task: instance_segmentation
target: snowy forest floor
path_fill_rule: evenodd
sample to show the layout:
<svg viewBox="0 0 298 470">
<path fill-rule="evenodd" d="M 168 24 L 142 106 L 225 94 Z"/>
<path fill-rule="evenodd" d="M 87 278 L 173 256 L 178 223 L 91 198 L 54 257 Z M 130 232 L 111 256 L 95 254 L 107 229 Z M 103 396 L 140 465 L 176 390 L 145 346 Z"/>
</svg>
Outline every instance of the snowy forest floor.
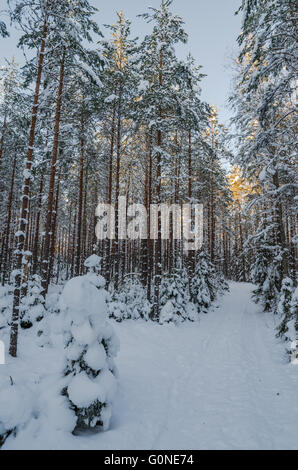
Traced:
<svg viewBox="0 0 298 470">
<path fill-rule="evenodd" d="M 284 344 L 275 337 L 275 331 L 278 321 L 272 314 L 263 313 L 251 300 L 252 285 L 243 283 L 230 283 L 230 291 L 217 301 L 217 306 L 206 315 L 201 315 L 201 322 L 184 324 L 178 327 L 171 325 L 160 326 L 151 322 L 129 321 L 114 325 L 120 340 L 121 348 L 117 361 L 120 375 L 118 395 L 115 401 L 111 429 L 106 432 L 62 436 L 39 431 L 37 427 L 34 432 L 22 432 L 14 439 L 8 439 L 3 448 L 26 449 L 103 449 L 107 450 L 122 449 L 298 449 L 298 431 L 297 427 L 298 405 L 297 398 L 298 380 L 297 367 L 288 362 Z"/>
</svg>

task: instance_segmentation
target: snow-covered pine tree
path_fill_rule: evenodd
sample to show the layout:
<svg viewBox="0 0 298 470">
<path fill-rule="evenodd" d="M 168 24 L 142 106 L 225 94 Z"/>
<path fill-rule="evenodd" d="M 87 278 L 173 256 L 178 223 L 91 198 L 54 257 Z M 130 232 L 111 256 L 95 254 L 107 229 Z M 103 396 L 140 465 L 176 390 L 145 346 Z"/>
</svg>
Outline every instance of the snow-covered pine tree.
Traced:
<svg viewBox="0 0 298 470">
<path fill-rule="evenodd" d="M 1 124 L 0 139 L 0 222 L 2 237 L 0 252 L 0 269 L 2 272 L 2 285 L 10 281 L 10 274 L 13 267 L 11 261 L 13 257 L 13 248 L 11 245 L 11 240 L 16 229 L 15 222 L 15 208 L 18 204 L 18 196 L 21 189 L 22 179 L 22 158 L 27 144 L 28 132 L 29 100 L 25 93 L 19 68 L 13 59 L 7 62 L 0 72 L 0 120 Z"/>
<path fill-rule="evenodd" d="M 103 63 L 96 50 L 89 52 L 82 45 L 82 40 L 91 41 L 91 33 L 99 33 L 97 25 L 90 18 L 95 10 L 87 0 L 78 2 L 62 0 L 58 3 L 48 0 L 23 2 L 18 0 L 11 0 L 11 19 L 20 25 L 24 33 L 18 44 L 38 50 L 37 64 L 34 58 L 32 63 L 36 77 L 35 89 L 24 179 L 19 228 L 17 232 L 16 269 L 16 286 L 15 290 L 11 336 L 10 354 L 16 357 L 17 347 L 18 321 L 18 309 L 22 295 L 21 290 L 24 272 L 28 270 L 28 261 L 32 251 L 25 248 L 30 240 L 33 219 L 30 210 L 30 189 L 34 180 L 33 157 L 42 82 L 44 76 L 48 82 L 56 82 L 54 88 L 44 81 L 44 87 L 49 93 L 56 88 L 55 116 L 53 120 L 52 163 L 50 176 L 44 244 L 42 253 L 44 263 L 42 273 L 44 292 L 46 292 L 49 278 L 49 269 L 51 269 L 51 254 L 54 250 L 54 244 L 56 217 L 54 209 L 58 202 L 59 185 L 55 188 L 59 139 L 63 88 L 68 70 L 73 66 L 82 69 L 96 82 L 97 76 L 94 69 Z M 50 134 L 52 129 L 47 129 Z M 57 83 L 57 71 L 59 79 Z"/>
<path fill-rule="evenodd" d="M 126 164 L 123 160 L 126 154 L 130 155 L 129 143 L 135 131 L 135 126 L 133 118 L 133 103 L 137 95 L 137 86 L 138 72 L 136 66 L 138 59 L 136 55 L 136 40 L 131 38 L 131 23 L 121 11 L 117 15 L 117 20 L 115 24 L 106 26 L 111 32 L 112 36 L 109 41 L 102 41 L 103 54 L 107 59 L 109 64 L 104 77 L 102 95 L 105 105 L 104 116 L 108 118 L 109 160 L 107 201 L 110 205 L 114 200 L 115 214 L 115 236 L 113 241 L 105 240 L 105 274 L 109 281 L 113 282 L 114 287 L 117 291 L 123 275 L 122 268 L 125 263 L 125 242 L 119 239 L 120 214 L 119 213 L 119 196 L 127 191 L 128 181 L 123 181 L 120 175 L 127 172 Z"/>
<path fill-rule="evenodd" d="M 25 31 L 19 42 L 20 45 L 25 44 L 37 50 L 38 55 L 37 62 L 37 69 L 34 94 L 27 154 L 25 162 L 24 176 L 21 201 L 21 206 L 19 222 L 19 229 L 16 234 L 17 246 L 15 253 L 16 258 L 15 263 L 15 285 L 9 352 L 12 357 L 16 357 L 17 353 L 18 330 L 19 318 L 19 309 L 24 271 L 27 267 L 28 261 L 27 257 L 29 253 L 25 248 L 25 241 L 28 222 L 30 191 L 32 179 L 32 175 L 31 171 L 32 167 L 35 136 L 41 84 L 45 51 L 46 41 L 48 30 L 49 4 L 49 0 L 38 2 L 34 0 L 25 3 L 18 0 L 11 1 L 11 20 L 20 25 L 22 30 Z"/>
<path fill-rule="evenodd" d="M 207 226 L 208 251 L 210 255 L 210 260 L 215 266 L 218 262 L 216 258 L 218 253 L 217 238 L 216 234 L 217 230 L 219 215 L 225 214 L 227 205 L 230 199 L 230 195 L 228 187 L 227 176 L 221 161 L 229 156 L 226 144 L 227 134 L 227 129 L 219 122 L 218 111 L 214 106 L 211 106 L 211 111 L 209 116 L 207 128 L 202 132 L 204 155 L 201 161 L 203 186 L 206 196 L 205 213 L 208 221 Z"/>
<path fill-rule="evenodd" d="M 116 388 L 116 377 L 117 373 L 114 362 L 114 358 L 117 353 L 119 345 L 112 327 L 107 323 L 107 292 L 104 288 L 105 280 L 98 272 L 100 261 L 99 256 L 93 255 L 85 261 L 85 265 L 88 269 L 88 273 L 84 276 L 76 277 L 67 282 L 61 295 L 60 302 L 61 311 L 64 316 L 64 330 L 66 366 L 64 372 L 67 384 L 62 393 L 68 398 L 70 408 L 75 412 L 77 427 L 83 428 L 94 428 L 100 425 L 104 430 L 108 428 L 111 416 L 112 404 Z"/>
<path fill-rule="evenodd" d="M 188 55 L 186 62 L 180 62 L 180 69 L 177 81 L 177 98 L 180 108 L 180 112 L 177 118 L 177 129 L 175 139 L 175 144 L 173 149 L 174 155 L 174 165 L 169 165 L 170 171 L 165 173 L 171 182 L 174 189 L 174 193 L 173 202 L 180 202 L 179 197 L 193 205 L 201 201 L 196 186 L 197 178 L 195 174 L 196 161 L 200 158 L 195 142 L 201 139 L 202 133 L 208 125 L 208 118 L 210 115 L 210 107 L 205 103 L 201 101 L 200 96 L 201 91 L 200 82 L 205 75 L 201 73 L 201 67 L 196 64 L 192 56 Z M 194 274 L 196 253 L 195 250 L 191 250 L 185 255 L 189 279 L 190 291 L 191 289 L 191 280 Z M 179 258 L 179 252 L 175 253 L 178 244 L 174 242 L 173 253 L 175 259 Z M 179 135 L 181 135 L 181 147 L 178 143 Z"/>
<path fill-rule="evenodd" d="M 294 266 L 295 249 L 293 248 L 295 228 L 291 230 L 290 238 L 287 232 L 287 225 L 293 226 L 292 219 L 296 210 L 295 199 L 296 191 L 297 159 L 293 150 L 295 146 L 295 129 L 297 125 L 294 100 L 296 84 L 297 31 L 296 23 L 297 9 L 292 0 L 269 0 L 265 2 L 260 0 L 243 0 L 241 8 L 243 12 L 243 31 L 239 39 L 241 50 L 238 61 L 240 65 L 235 94 L 232 100 L 236 111 L 234 122 L 239 131 L 237 163 L 254 184 L 255 190 L 251 197 L 250 208 L 257 209 L 261 220 L 256 234 L 261 244 L 258 251 L 262 251 L 264 247 L 263 230 L 267 234 L 266 249 L 271 251 L 266 257 L 270 264 L 267 265 L 268 279 L 264 284 L 266 295 L 270 302 L 263 302 L 264 307 L 276 310 L 283 279 L 291 275 L 294 283 L 296 283 L 295 269 L 290 269 L 290 265 Z M 255 294 L 263 296 L 264 290 L 260 285 Z"/>
<path fill-rule="evenodd" d="M 49 186 L 48 192 L 42 267 L 42 276 L 44 292 L 46 295 L 51 275 L 50 271 L 52 260 L 52 239 L 55 235 L 54 227 L 55 219 L 53 215 L 54 203 L 54 193 L 57 174 L 57 167 L 61 121 L 63 109 L 63 98 L 65 94 L 65 87 L 68 76 L 74 69 L 80 69 L 95 82 L 102 86 L 97 74 L 103 62 L 97 51 L 90 51 L 82 45 L 84 41 L 92 43 L 92 33 L 99 35 L 99 28 L 92 18 L 96 9 L 91 6 L 88 0 L 84 0 L 78 3 L 74 1 L 62 0 L 52 13 L 53 22 L 51 26 L 51 32 L 50 39 L 47 44 L 48 52 L 46 65 L 51 68 L 56 67 L 58 78 L 54 123 L 54 131 Z M 81 171 L 79 200 L 78 229 L 78 241 L 76 257 L 77 263 L 77 273 L 81 272 L 78 257 L 80 260 L 81 240 L 82 196 L 82 165 L 84 158 L 84 133 L 81 128 L 81 137 L 80 141 L 81 151 Z"/>
<path fill-rule="evenodd" d="M 162 186 L 162 176 L 169 159 L 171 152 L 170 133 L 176 131 L 178 118 L 180 114 L 179 92 L 179 82 L 181 68 L 176 56 L 174 46 L 180 42 L 185 43 L 187 36 L 183 28 L 183 22 L 182 18 L 172 13 L 170 9 L 173 0 L 163 0 L 160 8 L 149 7 L 151 12 L 141 15 L 145 20 L 153 23 L 152 33 L 146 36 L 140 47 L 141 60 L 140 65 L 140 71 L 142 75 L 142 81 L 139 88 L 138 111 L 139 122 L 147 128 L 150 135 L 150 146 L 151 164 L 149 176 L 153 182 L 151 190 L 151 201 L 159 205 L 163 201 Z M 160 307 L 159 298 L 163 259 L 162 254 L 161 225 L 161 215 L 159 211 L 157 226 L 157 239 L 155 240 L 154 259 L 153 263 L 155 268 L 154 277 L 154 316 L 158 319 Z M 150 246 L 149 257 L 154 254 L 150 251 L 154 246 Z"/>
</svg>

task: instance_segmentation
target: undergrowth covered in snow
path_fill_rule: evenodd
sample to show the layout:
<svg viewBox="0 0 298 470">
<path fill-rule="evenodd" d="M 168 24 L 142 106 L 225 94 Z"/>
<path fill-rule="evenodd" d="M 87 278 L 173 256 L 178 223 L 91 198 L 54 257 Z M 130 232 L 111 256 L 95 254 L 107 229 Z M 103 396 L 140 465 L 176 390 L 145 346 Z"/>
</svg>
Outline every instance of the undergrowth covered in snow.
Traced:
<svg viewBox="0 0 298 470">
<path fill-rule="evenodd" d="M 21 432 L 52 433 L 71 433 L 83 428 L 108 428 L 112 412 L 112 406 L 117 384 L 117 371 L 114 360 L 119 348 L 119 343 L 112 327 L 107 321 L 108 315 L 107 303 L 108 293 L 104 288 L 105 280 L 98 273 L 99 258 L 94 255 L 85 262 L 89 271 L 86 275 L 74 278 L 67 282 L 60 295 L 59 288 L 55 291 L 51 289 L 44 304 L 39 298 L 40 292 L 35 282 L 29 287 L 26 304 L 26 317 L 22 314 L 21 319 L 27 318 L 30 323 L 21 333 L 20 358 L 7 357 L 7 363 L 0 371 L 0 447 L 7 439 L 11 439 Z M 1 289 L 1 305 L 5 312 L 10 305 L 8 290 Z M 2 336 L 7 346 L 9 341 L 9 327 L 4 325 L 2 329 Z M 43 314 L 36 318 L 35 306 Z"/>
</svg>

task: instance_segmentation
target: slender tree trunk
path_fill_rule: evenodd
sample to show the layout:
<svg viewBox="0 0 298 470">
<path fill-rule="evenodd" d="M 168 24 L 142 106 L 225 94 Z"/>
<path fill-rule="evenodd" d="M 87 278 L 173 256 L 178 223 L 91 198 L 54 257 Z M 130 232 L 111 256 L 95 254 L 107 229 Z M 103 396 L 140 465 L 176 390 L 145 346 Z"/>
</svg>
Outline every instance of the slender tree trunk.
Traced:
<svg viewBox="0 0 298 470">
<path fill-rule="evenodd" d="M 192 204 L 192 149 L 192 139 L 191 130 L 189 130 L 188 135 L 188 196 L 189 204 Z M 189 287 L 191 298 L 192 296 L 192 279 L 194 275 L 195 263 L 195 251 L 193 250 L 189 250 L 188 257 L 188 269 L 189 283 Z"/>
<path fill-rule="evenodd" d="M 280 246 L 282 251 L 282 274 L 281 279 L 288 276 L 289 272 L 288 265 L 288 255 L 286 251 L 286 240 L 283 219 L 282 204 L 280 200 L 276 198 L 274 206 L 275 216 L 276 230 L 277 238 L 277 242 Z M 277 192 L 279 188 L 279 177 L 277 169 L 273 177 L 273 182 Z"/>
<path fill-rule="evenodd" d="M 19 229 L 17 236 L 16 264 L 17 274 L 15 278 L 15 286 L 13 304 L 13 309 L 11 325 L 10 344 L 9 352 L 12 357 L 17 357 L 17 351 L 18 330 L 19 318 L 20 290 L 22 282 L 23 252 L 26 231 L 28 219 L 28 210 L 29 195 L 31 180 L 31 170 L 35 137 L 35 132 L 37 117 L 39 100 L 39 96 L 41 81 L 47 33 L 47 13 L 44 21 L 40 52 L 39 56 L 37 76 L 35 88 L 34 99 L 31 120 L 31 124 L 29 138 L 29 142 L 26 161 L 26 173 L 23 185 L 23 192 L 21 201 L 21 205 Z"/>
<path fill-rule="evenodd" d="M 77 211 L 74 211 L 73 231 L 72 243 L 71 256 L 71 270 L 70 268 L 71 275 L 71 279 L 74 275 L 74 268 L 76 245 L 76 236 L 77 218 Z"/>
<path fill-rule="evenodd" d="M 70 204 L 69 213 L 69 223 L 67 239 L 67 256 L 66 260 L 67 264 L 66 269 L 66 280 L 68 280 L 69 276 L 69 270 L 71 259 L 71 237 L 72 219 L 72 204 Z"/>
<path fill-rule="evenodd" d="M 9 246 L 10 229 L 11 223 L 12 206 L 15 181 L 16 160 L 17 160 L 16 154 L 15 152 L 13 163 L 10 188 L 8 201 L 7 216 L 6 230 L 5 231 L 3 249 L 3 270 L 2 285 L 4 285 L 7 277 L 7 265 Z"/>
<path fill-rule="evenodd" d="M 150 235 L 150 232 L 148 232 L 148 225 L 147 228 L 147 239 L 140 239 L 141 251 L 141 281 L 144 287 L 148 286 L 147 285 L 148 279 L 148 239 Z M 147 216 L 149 215 L 150 207 L 148 203 L 149 193 L 148 189 L 149 185 L 149 175 L 148 160 L 146 163 L 145 175 L 144 188 L 144 205 L 147 211 Z M 148 137 L 146 135 L 146 150 L 148 155 L 149 146 Z"/>
<path fill-rule="evenodd" d="M 154 313 L 156 320 L 159 315 L 159 298 L 162 268 L 162 253 L 161 230 L 161 213 L 159 209 L 158 214 L 158 224 L 157 231 L 158 229 L 157 239 L 155 245 L 155 267 L 154 290 Z M 162 132 L 159 128 L 157 131 L 157 145 L 158 149 L 157 156 L 157 171 L 156 202 L 159 207 L 161 203 L 161 151 L 160 151 L 162 144 Z M 162 53 L 160 53 L 159 64 L 159 86 L 162 87 L 163 83 L 163 58 Z M 160 121 L 162 118 L 162 109 L 160 103 L 158 110 Z"/>
<path fill-rule="evenodd" d="M 76 251 L 76 271 L 75 269 L 76 276 L 79 276 L 81 271 L 81 261 L 82 239 L 81 241 L 82 235 L 82 225 L 83 203 L 84 176 L 85 152 L 84 121 L 82 116 L 81 123 L 81 128 L 80 151 L 80 168 L 79 191 L 78 208 L 77 229 L 77 233 L 76 244 L 77 242 Z"/>
<path fill-rule="evenodd" d="M 85 176 L 84 192 L 83 213 L 83 217 L 82 238 L 82 246 L 81 267 L 81 274 L 85 273 L 84 272 L 84 261 L 87 257 L 88 254 L 86 242 L 87 242 L 87 204 L 88 182 L 88 169 L 86 165 Z"/>
<path fill-rule="evenodd" d="M 55 207 L 52 219 L 52 225 L 51 232 L 52 230 L 51 242 L 50 253 L 49 264 L 48 275 L 47 284 L 49 285 L 52 278 L 52 274 L 54 262 L 56 246 L 56 231 L 57 219 L 59 203 L 60 178 L 61 176 L 61 169 L 60 167 L 59 176 L 57 183 L 55 202 Z"/>
<path fill-rule="evenodd" d="M 152 133 L 150 130 L 149 139 L 149 152 L 148 156 L 149 160 L 148 179 L 148 210 L 147 214 L 148 216 L 147 239 L 148 264 L 147 290 L 147 298 L 151 303 L 151 285 L 153 273 L 153 258 L 154 254 L 153 241 L 151 238 L 151 214 L 150 210 L 152 202 L 152 171 L 153 167 L 152 154 Z"/>
<path fill-rule="evenodd" d="M 122 121 L 121 117 L 122 111 L 122 83 L 120 83 L 119 90 L 118 106 L 117 127 L 117 144 L 116 167 L 115 195 L 115 238 L 113 246 L 113 256 L 115 269 L 114 276 L 114 286 L 117 291 L 119 281 L 120 253 L 119 227 L 119 202 L 118 204 L 120 193 L 120 172 L 121 150 L 121 127 Z"/>
<path fill-rule="evenodd" d="M 4 119 L 2 129 L 0 143 L 0 169 L 1 171 L 2 158 L 4 147 L 4 142 L 7 126 L 7 110 L 4 115 Z"/>
<path fill-rule="evenodd" d="M 40 183 L 38 199 L 37 210 L 35 228 L 35 232 L 33 250 L 33 273 L 35 274 L 37 273 L 38 265 L 39 243 L 39 236 L 40 220 L 42 204 L 42 197 L 43 189 L 44 175 L 42 174 L 41 176 Z"/>
<path fill-rule="evenodd" d="M 111 121 L 110 149 L 109 162 L 109 178 L 108 189 L 107 202 L 111 207 L 112 201 L 113 177 L 113 159 L 114 153 L 115 131 L 116 105 L 116 100 L 114 100 Z M 104 275 L 107 280 L 108 284 L 111 280 L 111 268 L 113 264 L 112 255 L 113 246 L 113 242 L 109 236 L 104 241 L 104 255 L 105 259 L 103 269 L 104 267 Z"/>
<path fill-rule="evenodd" d="M 51 240 L 52 219 L 53 215 L 54 192 L 57 160 L 59 140 L 59 136 L 61 115 L 62 98 L 64 79 L 66 51 L 64 47 L 62 54 L 60 69 L 59 83 L 56 107 L 56 112 L 54 130 L 54 137 L 52 155 L 51 169 L 49 186 L 45 230 L 45 236 L 42 269 L 42 279 L 43 295 L 46 295 L 48 288 L 48 275 Z"/>
<path fill-rule="evenodd" d="M 241 253 L 242 267 L 242 277 L 241 277 L 243 282 L 246 282 L 246 267 L 245 256 L 243 252 L 244 246 L 243 230 L 242 225 L 241 208 L 240 203 L 240 201 L 238 205 L 239 217 L 239 227 L 240 247 Z"/>
<path fill-rule="evenodd" d="M 214 183 L 214 159 L 212 155 L 211 177 L 210 188 L 210 259 L 213 264 L 215 260 L 215 209 L 214 204 L 215 206 Z"/>
</svg>

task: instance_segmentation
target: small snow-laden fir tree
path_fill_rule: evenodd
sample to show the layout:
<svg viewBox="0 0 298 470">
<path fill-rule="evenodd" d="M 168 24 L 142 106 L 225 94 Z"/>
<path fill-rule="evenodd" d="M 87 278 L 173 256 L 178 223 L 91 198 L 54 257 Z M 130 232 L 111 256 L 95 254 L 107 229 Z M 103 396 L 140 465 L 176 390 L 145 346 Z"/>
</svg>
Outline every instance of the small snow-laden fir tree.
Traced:
<svg viewBox="0 0 298 470">
<path fill-rule="evenodd" d="M 35 274 L 30 278 L 29 278 L 25 285 L 27 293 L 21 300 L 20 311 L 20 323 L 22 328 L 27 329 L 32 327 L 36 322 L 40 322 L 44 317 L 46 312 L 44 304 L 45 303 L 44 298 L 41 293 L 43 289 L 41 283 L 41 279 L 39 275 Z"/>
<path fill-rule="evenodd" d="M 253 297 L 256 303 L 261 303 L 264 311 L 272 311 L 276 314 L 276 309 L 279 296 L 278 286 L 279 280 L 279 273 L 276 264 L 272 264 L 268 266 L 268 271 L 264 275 L 264 282 L 260 284 L 253 292 Z"/>
<path fill-rule="evenodd" d="M 221 293 L 228 288 L 226 281 L 220 275 L 216 273 L 215 269 L 207 253 L 203 249 L 198 257 L 198 260 L 196 265 L 194 277 L 191 282 L 192 298 L 194 303 L 200 312 L 202 311 L 206 313 L 211 304 L 216 298 L 217 294 Z"/>
<path fill-rule="evenodd" d="M 187 320 L 194 321 L 198 320 L 198 313 L 194 305 L 190 299 L 189 288 L 189 284 L 186 270 L 182 268 L 175 268 L 171 274 L 163 278 L 161 284 L 161 298 L 160 296 L 161 308 L 159 318 L 159 323 L 162 324 L 171 322 L 178 324 Z"/>
<path fill-rule="evenodd" d="M 257 252 L 255 261 L 252 267 L 252 271 L 251 275 L 253 283 L 257 284 L 257 288 L 253 292 L 253 297 L 256 303 L 260 303 L 263 307 L 264 311 L 271 311 L 276 312 L 279 295 L 280 273 L 280 258 L 275 255 L 272 245 L 264 238 L 261 244 L 257 244 Z"/>
<path fill-rule="evenodd" d="M 282 286 L 280 300 L 278 306 L 279 312 L 284 312 L 284 316 L 283 320 L 279 326 L 278 329 L 277 337 L 282 337 L 288 343 L 287 352 L 292 358 L 293 351 L 297 350 L 298 332 L 298 288 L 294 289 L 292 280 L 286 277 L 283 281 Z M 298 362 L 296 357 L 294 355 L 294 361 L 293 363 L 297 364 Z"/>
<path fill-rule="evenodd" d="M 292 305 L 294 287 L 293 289 L 293 283 L 291 279 L 287 277 L 287 278 L 283 279 L 280 294 L 280 296 L 277 308 L 277 312 L 283 319 L 281 323 L 278 328 L 278 336 L 282 336 L 286 335 L 289 329 L 288 324 L 292 317 Z"/>
<path fill-rule="evenodd" d="M 109 304 L 109 311 L 110 317 L 115 318 L 119 322 L 126 319 L 137 319 L 141 318 L 147 320 L 149 319 L 152 306 L 147 299 L 147 294 L 146 290 L 141 283 L 137 279 L 133 279 L 126 277 L 120 286 L 118 291 L 113 292 Z"/>
<path fill-rule="evenodd" d="M 298 288 L 297 286 L 292 296 L 290 307 L 291 319 L 288 325 L 289 331 L 291 327 L 293 332 L 292 336 L 297 342 L 298 338 Z M 290 322 L 292 322 L 292 325 L 290 325 Z"/>
<path fill-rule="evenodd" d="M 64 330 L 66 365 L 64 373 L 68 383 L 62 393 L 68 398 L 70 407 L 77 417 L 76 426 L 82 428 L 94 428 L 99 425 L 105 430 L 109 427 L 112 403 L 116 389 L 116 381 L 117 371 L 114 364 L 114 358 L 118 350 L 118 341 L 111 326 L 107 323 L 107 302 L 108 292 L 104 289 L 105 283 L 104 278 L 98 274 L 100 258 L 93 254 L 84 262 L 89 271 L 85 276 L 76 277 L 67 282 L 61 295 L 60 304 L 64 319 Z"/>
<path fill-rule="evenodd" d="M 228 283 L 225 278 L 222 272 L 216 272 L 214 267 L 214 271 L 216 274 L 217 288 L 218 286 L 217 294 L 219 295 L 224 293 L 225 291 L 229 291 L 229 287 Z"/>
</svg>

